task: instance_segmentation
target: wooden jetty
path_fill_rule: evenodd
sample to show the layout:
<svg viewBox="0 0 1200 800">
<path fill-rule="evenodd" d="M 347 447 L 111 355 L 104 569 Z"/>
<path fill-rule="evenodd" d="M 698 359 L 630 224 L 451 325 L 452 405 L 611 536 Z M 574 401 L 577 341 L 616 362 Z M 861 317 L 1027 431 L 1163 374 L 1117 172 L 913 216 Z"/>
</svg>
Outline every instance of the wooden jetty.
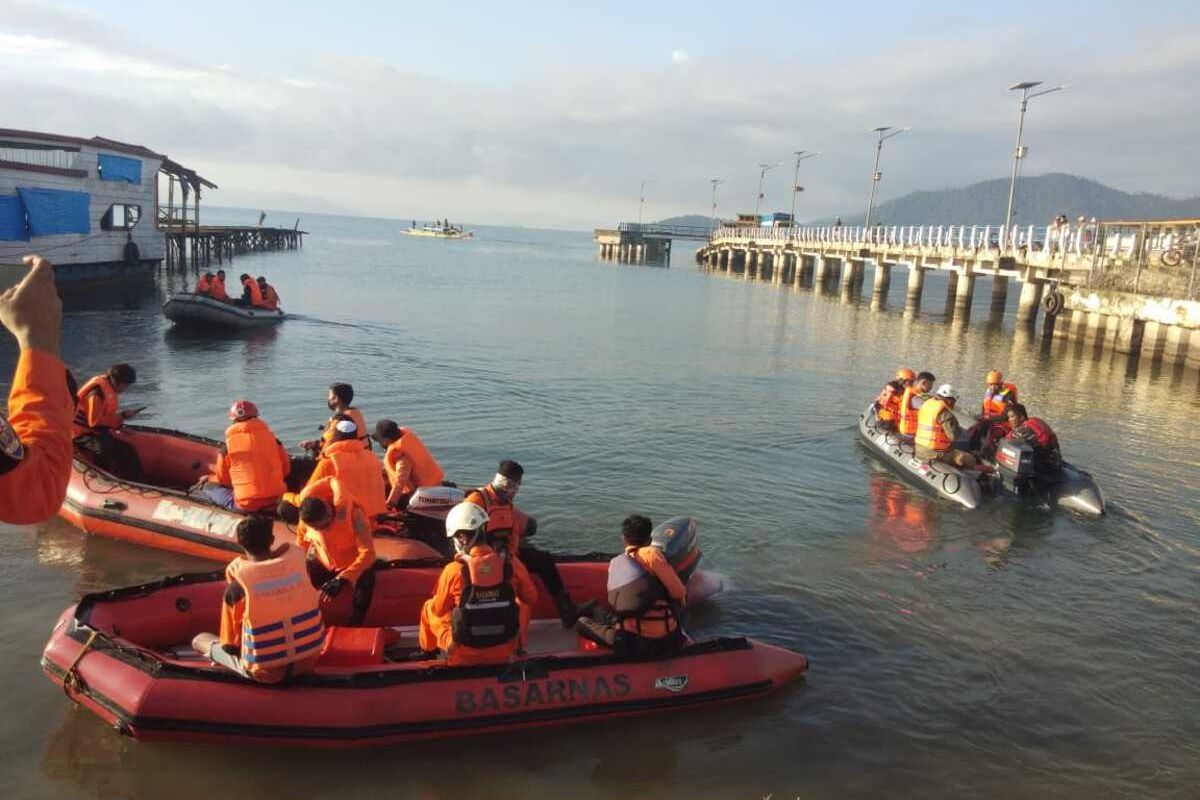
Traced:
<svg viewBox="0 0 1200 800">
<path fill-rule="evenodd" d="M 160 222 L 159 228 L 163 231 L 166 241 L 165 261 L 168 268 L 189 267 L 196 269 L 206 267 L 215 262 L 219 264 L 232 260 L 235 255 L 257 252 L 300 249 L 306 231 L 299 230 L 298 226 L 291 228 L 246 226 L 214 226 Z"/>
</svg>

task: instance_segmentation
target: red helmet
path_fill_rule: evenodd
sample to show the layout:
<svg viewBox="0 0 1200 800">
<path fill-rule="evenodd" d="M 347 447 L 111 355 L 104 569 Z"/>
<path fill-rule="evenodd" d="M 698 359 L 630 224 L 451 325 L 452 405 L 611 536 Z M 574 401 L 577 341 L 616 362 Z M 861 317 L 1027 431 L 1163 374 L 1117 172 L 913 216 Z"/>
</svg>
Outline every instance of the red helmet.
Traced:
<svg viewBox="0 0 1200 800">
<path fill-rule="evenodd" d="M 259 412 L 256 406 L 253 402 L 246 400 L 236 400 L 229 409 L 229 416 L 231 420 L 240 421 L 257 417 Z"/>
</svg>

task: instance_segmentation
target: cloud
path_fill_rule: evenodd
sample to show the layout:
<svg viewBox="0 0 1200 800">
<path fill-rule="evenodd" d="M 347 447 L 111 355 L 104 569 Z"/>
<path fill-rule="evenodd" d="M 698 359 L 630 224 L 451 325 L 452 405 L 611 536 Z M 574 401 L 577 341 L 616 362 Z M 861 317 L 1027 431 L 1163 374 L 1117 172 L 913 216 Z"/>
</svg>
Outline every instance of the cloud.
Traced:
<svg viewBox="0 0 1200 800">
<path fill-rule="evenodd" d="M 1128 189 L 1197 194 L 1193 174 L 1176 166 L 1200 160 L 1197 114 L 1178 92 L 1200 80 L 1200 55 L 1184 37 L 1123 37 L 1101 51 L 1049 28 L 1043 35 L 994 27 L 935 41 L 915 38 L 834 60 L 797 51 L 732 51 L 693 59 L 682 49 L 658 66 L 550 56 L 508 83 L 452 79 L 370 58 L 320 53 L 275 74 L 238 63 L 202 64 L 137 44 L 135 36 L 89 14 L 19 2 L 0 9 L 7 21 L 0 37 L 0 95 L 24 116 L 9 115 L 8 125 L 137 141 L 209 175 L 233 197 L 273 190 L 374 214 L 588 227 L 633 218 L 640 180 L 649 173 L 659 178 L 647 191 L 647 217 L 708 210 L 710 177 L 726 178 L 718 199 L 723 214 L 752 205 L 760 162 L 789 162 L 794 149 L 823 151 L 801 167 L 801 215 L 814 217 L 852 212 L 865 203 L 874 152 L 871 129 L 881 124 L 914 128 L 884 145 L 882 200 L 913 190 L 956 185 L 1007 174 L 1017 111 L 1008 84 L 1028 75 L 1073 85 L 1070 90 L 1032 101 L 1025 133 L 1032 150 L 1026 172 L 1075 172 Z M 768 173 L 766 207 L 787 207 L 791 169 Z"/>
</svg>

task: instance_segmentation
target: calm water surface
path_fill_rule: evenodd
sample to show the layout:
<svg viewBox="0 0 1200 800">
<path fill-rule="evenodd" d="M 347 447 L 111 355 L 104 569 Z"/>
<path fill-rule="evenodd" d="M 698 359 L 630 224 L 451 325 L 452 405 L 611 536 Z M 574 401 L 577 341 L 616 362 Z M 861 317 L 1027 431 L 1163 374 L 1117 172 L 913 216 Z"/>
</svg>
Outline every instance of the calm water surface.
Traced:
<svg viewBox="0 0 1200 800">
<path fill-rule="evenodd" d="M 518 458 L 528 469 L 521 505 L 539 517 L 542 547 L 614 549 L 620 520 L 628 513 L 698 516 L 707 567 L 727 575 L 732 589 L 695 620 L 697 632 L 744 633 L 806 652 L 813 660 L 809 680 L 765 701 L 675 715 L 346 753 L 141 744 L 124 739 L 69 703 L 39 672 L 38 657 L 57 613 L 84 592 L 209 566 L 207 562 L 83 536 L 60 520 L 0 535 L 0 608 L 8 636 L 0 657 L 5 712 L 0 718 L 1 796 L 18 798 L 211 798 L 213 793 L 286 798 L 405 797 L 872 797 L 885 793 L 930 797 L 1194 797 L 1200 774 L 1200 644 L 1196 624 L 1200 554 L 1200 451 L 1191 435 L 1200 411 L 1197 374 L 1039 341 L 986 321 L 987 286 L 981 282 L 975 324 L 946 324 L 935 280 L 927 282 L 927 313 L 915 319 L 803 291 L 702 274 L 681 246 L 670 270 L 600 263 L 587 234 L 484 228 L 472 242 L 408 239 L 393 222 L 312 216 L 302 222 L 313 234 L 301 252 L 238 258 L 231 270 L 268 274 L 295 317 L 276 330 L 212 340 L 173 332 L 158 310 L 165 293 L 186 280 L 169 274 L 147 290 L 84 298 L 66 314 L 65 358 L 83 378 L 120 359 L 136 364 L 140 380 L 125 402 L 153 408 L 147 423 L 219 435 L 232 398 L 249 397 L 289 445 L 312 435 L 324 418 L 327 383 L 351 380 L 369 420 L 386 415 L 418 430 L 455 480 L 486 481 L 500 457 Z M 856 442 L 856 414 L 899 364 L 930 369 L 965 388 L 965 402 L 977 405 L 984 371 L 998 366 L 1021 387 L 1022 398 L 1057 429 L 1068 459 L 1093 470 L 1108 495 L 1110 516 L 1095 521 L 1013 504 L 964 512 L 899 484 Z"/>
</svg>

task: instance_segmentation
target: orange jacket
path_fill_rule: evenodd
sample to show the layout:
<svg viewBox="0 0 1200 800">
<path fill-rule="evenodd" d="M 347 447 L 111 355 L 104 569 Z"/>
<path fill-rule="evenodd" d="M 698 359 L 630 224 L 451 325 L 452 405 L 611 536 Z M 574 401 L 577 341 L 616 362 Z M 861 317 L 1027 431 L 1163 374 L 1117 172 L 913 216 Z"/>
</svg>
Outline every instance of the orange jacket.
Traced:
<svg viewBox="0 0 1200 800">
<path fill-rule="evenodd" d="M 885 422 L 898 422 L 900 413 L 900 396 L 895 392 L 895 388 L 890 383 L 885 385 L 877 400 L 877 420 Z"/>
<path fill-rule="evenodd" d="M 262 296 L 262 307 L 270 310 L 274 310 L 278 309 L 280 301 L 279 296 L 273 286 L 267 284 Z"/>
<path fill-rule="evenodd" d="M 629 546 L 624 551 L 636 561 L 662 584 L 671 600 L 681 607 L 686 601 L 686 588 L 675 571 L 659 548 L 652 546 L 637 547 Z M 646 618 L 651 616 L 660 617 L 664 613 L 655 608 L 652 613 L 641 619 L 631 618 L 621 620 L 620 625 L 626 630 L 646 638 L 662 638 L 676 629 L 679 623 L 672 616 L 665 620 Z"/>
<path fill-rule="evenodd" d="M 119 396 L 106 374 L 102 374 L 92 378 L 80 388 L 77 394 L 77 405 L 75 410 L 73 435 L 77 436 L 97 428 L 118 428 L 123 424 L 124 420 L 119 411 Z"/>
<path fill-rule="evenodd" d="M 210 292 L 210 296 L 215 299 L 224 301 L 229 299 L 226 290 L 224 281 L 219 276 L 215 276 L 212 282 Z"/>
<path fill-rule="evenodd" d="M 1018 389 L 1013 383 L 1004 383 L 999 391 L 993 392 L 990 388 L 986 391 L 982 404 L 982 415 L 989 418 L 1004 417 L 1008 404 L 1018 403 Z"/>
<path fill-rule="evenodd" d="M 334 521 L 323 531 L 312 528 L 302 522 L 296 527 L 300 545 L 306 549 L 312 548 L 321 563 L 340 577 L 352 582 L 373 565 L 376 557 L 371 524 L 363 507 L 341 485 L 338 478 L 329 477 L 310 483 L 299 496 L 297 505 L 310 497 L 321 498 L 334 509 Z"/>
<path fill-rule="evenodd" d="M 409 429 L 400 427 L 400 438 L 390 444 L 385 452 L 384 463 L 391 489 L 388 500 L 392 502 L 402 494 L 408 494 L 421 487 L 440 486 L 444 478 L 444 472 L 417 434 Z"/>
<path fill-rule="evenodd" d="M 244 557 L 237 558 L 226 567 L 226 579 L 229 584 L 222 607 L 220 643 L 240 648 L 243 668 L 255 681 L 274 684 L 285 678 L 287 664 L 302 662 L 314 663 L 319 655 L 325 631 L 319 605 L 319 592 L 309 581 L 303 551 L 299 548 L 284 543 L 267 560 L 257 561 Z"/>
<path fill-rule="evenodd" d="M 212 285 L 206 276 L 201 275 L 198 280 L 194 292 L 196 294 L 209 295 L 212 290 Z"/>
<path fill-rule="evenodd" d="M 8 402 L 8 424 L 22 445 L 23 453 L 20 462 L 0 476 L 0 520 L 12 524 L 31 524 L 52 517 L 62 505 L 71 472 L 72 450 L 71 424 L 72 400 L 66 385 L 64 365 L 57 356 L 36 349 L 25 349 L 19 355 Z"/>
<path fill-rule="evenodd" d="M 432 598 L 423 605 L 421 616 L 420 643 L 424 650 L 442 649 L 449 652 L 449 665 L 502 663 L 510 657 L 520 641 L 524 641 L 529 614 L 521 614 L 522 633 L 510 643 L 484 648 L 475 648 L 454 643 L 451 628 L 451 614 L 460 601 L 462 593 L 461 560 L 455 559 L 443 568 Z M 538 592 L 527 570 L 519 559 L 511 559 L 512 574 L 511 582 L 519 604 L 530 609 L 537 602 Z M 477 545 L 470 550 L 470 557 L 477 557 L 494 552 L 488 545 Z"/>
<path fill-rule="evenodd" d="M 264 421 L 257 417 L 232 424 L 225 431 L 225 447 L 219 454 L 210 479 L 219 484 L 233 489 L 235 504 L 243 510 L 256 511 L 274 507 L 286 491 L 285 478 L 290 471 L 290 459 L 285 449 Z"/>
<path fill-rule="evenodd" d="M 325 445 L 316 467 L 309 480 L 310 484 L 329 477 L 337 477 L 344 490 L 363 506 L 372 521 L 377 515 L 387 513 L 386 501 L 387 495 L 382 466 L 379 459 L 373 452 L 366 450 L 358 440 L 348 439 Z"/>
<path fill-rule="evenodd" d="M 915 446 L 926 448 L 933 451 L 944 452 L 952 449 L 954 439 L 946 430 L 948 422 L 943 415 L 949 415 L 952 420 L 953 415 L 944 400 L 937 396 L 925 401 L 918 413 L 918 425 L 914 442 Z"/>
<path fill-rule="evenodd" d="M 343 413 L 352 419 L 357 427 L 357 432 L 358 438 L 364 447 L 370 450 L 370 441 L 365 420 L 360 410 L 356 407 L 348 407 Z M 334 420 L 332 416 L 325 426 L 321 439 L 323 443 L 323 447 L 328 445 L 332 442 L 334 433 Z"/>
<path fill-rule="evenodd" d="M 910 385 L 905 390 L 901 398 L 899 406 L 899 432 L 905 435 L 912 436 L 916 434 L 918 423 L 918 410 L 914 404 L 917 399 L 924 399 L 924 395 Z"/>
<path fill-rule="evenodd" d="M 245 293 L 242 298 L 248 299 L 251 306 L 256 307 L 261 307 L 263 303 L 262 293 L 256 281 L 252 278 L 247 278 L 241 282 Z"/>
<path fill-rule="evenodd" d="M 521 541 L 525 533 L 528 517 L 507 501 L 501 501 L 494 488 L 490 484 L 470 492 L 465 498 L 465 502 L 470 502 L 484 509 L 489 515 L 487 530 L 489 535 L 507 539 L 506 551 L 516 556 L 520 548 Z"/>
</svg>

